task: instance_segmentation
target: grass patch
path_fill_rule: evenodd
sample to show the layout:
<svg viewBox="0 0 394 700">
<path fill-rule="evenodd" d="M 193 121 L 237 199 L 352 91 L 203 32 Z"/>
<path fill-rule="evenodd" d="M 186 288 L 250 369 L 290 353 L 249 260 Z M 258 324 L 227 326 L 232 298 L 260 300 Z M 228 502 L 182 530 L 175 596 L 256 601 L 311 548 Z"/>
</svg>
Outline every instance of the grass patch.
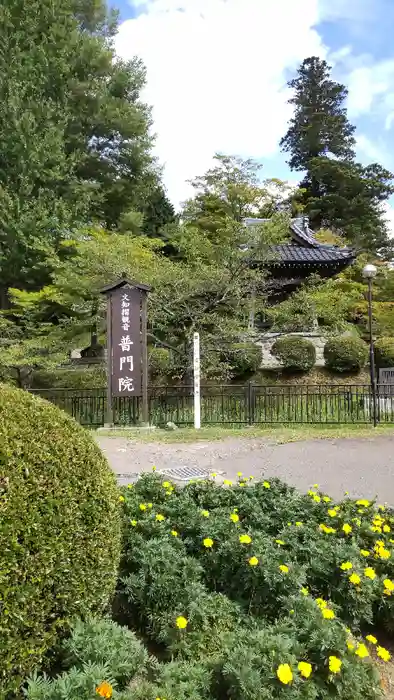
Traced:
<svg viewBox="0 0 394 700">
<path fill-rule="evenodd" d="M 235 428 L 222 426 L 209 426 L 196 430 L 192 428 L 182 428 L 172 431 L 160 429 L 151 430 L 125 429 L 102 430 L 98 431 L 99 436 L 116 437 L 124 437 L 136 441 L 148 443 L 187 443 L 222 440 L 233 438 L 263 439 L 278 444 L 307 440 L 350 438 L 371 438 L 394 434 L 394 425 L 386 425 L 375 427 L 371 426 L 349 425 L 300 425 L 294 426 L 278 425 L 276 426 L 258 427 L 254 426 L 250 427 Z"/>
</svg>

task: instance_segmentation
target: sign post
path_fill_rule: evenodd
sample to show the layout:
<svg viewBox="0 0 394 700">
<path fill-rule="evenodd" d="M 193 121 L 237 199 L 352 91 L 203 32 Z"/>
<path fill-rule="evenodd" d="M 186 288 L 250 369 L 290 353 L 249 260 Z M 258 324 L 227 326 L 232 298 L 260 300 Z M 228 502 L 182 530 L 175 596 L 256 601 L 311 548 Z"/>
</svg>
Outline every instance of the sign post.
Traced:
<svg viewBox="0 0 394 700">
<path fill-rule="evenodd" d="M 199 333 L 194 333 L 193 340 L 193 365 L 194 387 L 194 429 L 201 429 L 201 409 L 200 386 L 200 338 Z"/>
<path fill-rule="evenodd" d="M 106 424 L 111 427 L 114 423 L 113 410 L 113 397 L 142 397 L 142 417 L 144 422 L 149 423 L 148 391 L 147 330 L 147 297 L 150 287 L 129 281 L 124 276 L 121 280 L 103 288 L 100 292 L 107 295 L 107 401 Z"/>
</svg>

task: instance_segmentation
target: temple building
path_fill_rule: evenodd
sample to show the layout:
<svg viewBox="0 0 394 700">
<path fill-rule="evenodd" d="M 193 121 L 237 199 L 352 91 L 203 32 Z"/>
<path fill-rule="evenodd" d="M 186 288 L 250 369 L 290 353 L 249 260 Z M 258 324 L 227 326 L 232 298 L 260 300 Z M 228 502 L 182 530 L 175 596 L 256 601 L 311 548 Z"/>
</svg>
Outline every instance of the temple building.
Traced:
<svg viewBox="0 0 394 700">
<path fill-rule="evenodd" d="M 300 217 L 291 220 L 290 227 L 291 242 L 267 246 L 267 260 L 261 262 L 262 266 L 269 271 L 268 290 L 272 303 L 280 302 L 293 292 L 312 274 L 317 274 L 323 278 L 331 278 L 353 263 L 356 256 L 355 252 L 350 248 L 324 244 L 317 241 L 306 217 Z M 265 223 L 270 219 L 247 218 L 243 221 L 247 227 Z"/>
</svg>

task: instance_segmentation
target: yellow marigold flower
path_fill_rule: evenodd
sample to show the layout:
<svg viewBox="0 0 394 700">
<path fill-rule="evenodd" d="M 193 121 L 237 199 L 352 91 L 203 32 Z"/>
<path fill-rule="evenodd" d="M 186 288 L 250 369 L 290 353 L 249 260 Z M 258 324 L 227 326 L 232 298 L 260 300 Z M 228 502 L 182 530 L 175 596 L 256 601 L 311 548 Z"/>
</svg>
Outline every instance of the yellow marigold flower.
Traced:
<svg viewBox="0 0 394 700">
<path fill-rule="evenodd" d="M 364 569 L 364 575 L 372 580 L 373 580 L 376 578 L 376 574 L 375 570 L 371 567 L 368 567 Z"/>
<path fill-rule="evenodd" d="M 285 546 L 286 543 L 283 541 L 278 539 L 274 541 L 279 545 L 284 546 Z"/>
<path fill-rule="evenodd" d="M 383 527 L 383 532 L 387 533 L 391 532 L 391 529 L 389 525 L 385 524 Z"/>
<path fill-rule="evenodd" d="M 201 513 L 202 516 L 208 518 L 210 515 L 208 510 L 202 510 Z"/>
<path fill-rule="evenodd" d="M 132 527 L 136 527 L 137 525 L 137 520 L 131 520 L 130 523 L 132 526 Z"/>
<path fill-rule="evenodd" d="M 345 532 L 345 534 L 350 534 L 352 531 L 352 526 L 347 523 L 345 523 L 342 527 L 343 532 Z"/>
<path fill-rule="evenodd" d="M 217 473 L 215 472 L 210 475 L 212 478 L 216 478 L 217 477 Z"/>
<path fill-rule="evenodd" d="M 319 488 L 319 485 L 318 484 L 314 484 L 313 487 L 315 488 Z"/>
<path fill-rule="evenodd" d="M 157 514 L 156 517 L 156 521 L 161 522 L 163 522 L 165 520 L 165 516 L 161 514 Z"/>
<path fill-rule="evenodd" d="M 391 655 L 388 650 L 380 646 L 378 646 L 377 649 L 377 654 L 379 658 L 386 662 L 390 661 L 391 657 Z"/>
<path fill-rule="evenodd" d="M 382 528 L 379 526 L 372 525 L 368 528 L 373 532 L 377 533 L 381 533 L 382 532 Z"/>
<path fill-rule="evenodd" d="M 178 616 L 176 620 L 176 626 L 180 629 L 184 629 L 187 627 L 188 621 L 184 616 Z"/>
<path fill-rule="evenodd" d="M 147 505 L 148 509 L 152 509 L 153 508 L 153 504 L 152 503 L 148 503 Z"/>
<path fill-rule="evenodd" d="M 247 534 L 241 534 L 239 538 L 240 543 L 245 544 L 250 544 L 252 541 L 251 537 Z"/>
<path fill-rule="evenodd" d="M 349 640 L 347 642 L 347 646 L 350 651 L 354 650 L 355 646 L 353 642 Z"/>
<path fill-rule="evenodd" d="M 109 699 L 112 697 L 113 689 L 110 683 L 104 681 L 96 687 L 96 694 L 104 698 Z"/>
<path fill-rule="evenodd" d="M 124 496 L 120 495 L 119 497 L 119 501 L 121 502 L 125 502 L 125 500 Z"/>
<path fill-rule="evenodd" d="M 304 587 L 302 587 L 301 590 L 302 595 L 307 596 L 308 596 L 309 592 L 308 588 Z"/>
<path fill-rule="evenodd" d="M 322 611 L 322 615 L 324 619 L 326 619 L 330 620 L 335 618 L 335 612 L 328 608 L 324 608 Z"/>
<path fill-rule="evenodd" d="M 263 483 L 263 487 L 267 489 L 270 489 L 271 487 L 270 483 L 268 481 L 264 481 Z"/>
<path fill-rule="evenodd" d="M 357 585 L 359 585 L 361 581 L 361 579 L 359 575 L 355 573 L 354 573 L 350 575 L 349 580 L 352 584 Z"/>
<path fill-rule="evenodd" d="M 203 540 L 203 544 L 205 548 L 212 548 L 214 543 L 213 544 L 213 540 L 210 538 L 206 538 Z"/>
<path fill-rule="evenodd" d="M 302 526 L 302 522 L 300 521 L 296 521 L 295 523 L 296 527 L 300 527 Z"/>
<path fill-rule="evenodd" d="M 315 494 L 314 493 L 313 499 L 316 503 L 320 503 L 321 501 L 321 499 L 319 495 Z"/>
<path fill-rule="evenodd" d="M 390 590 L 386 589 L 384 589 L 383 594 L 387 596 L 391 596 L 392 594 Z"/>
<path fill-rule="evenodd" d="M 165 489 L 171 488 L 172 485 L 171 482 L 167 481 L 165 481 L 162 483 L 162 487 Z"/>
<path fill-rule="evenodd" d="M 309 490 L 308 493 L 309 496 L 313 497 L 315 494 L 315 492 L 311 490 Z"/>
<path fill-rule="evenodd" d="M 370 554 L 371 553 L 367 550 L 362 549 L 361 551 L 360 549 L 360 554 L 364 557 L 368 557 Z"/>
<path fill-rule="evenodd" d="M 231 513 L 230 515 L 230 519 L 231 519 L 233 523 L 237 523 L 239 521 L 239 517 L 237 513 Z"/>
<path fill-rule="evenodd" d="M 389 542 L 392 544 L 394 544 L 394 539 L 389 539 Z"/>
<path fill-rule="evenodd" d="M 238 477 L 242 477 L 243 476 L 243 472 L 239 471 L 238 470 L 237 475 Z"/>
<path fill-rule="evenodd" d="M 300 672 L 301 676 L 305 678 L 309 678 L 312 672 L 312 666 L 311 664 L 307 662 L 302 661 L 298 663 L 298 669 Z"/>
<path fill-rule="evenodd" d="M 378 509 L 382 511 L 385 511 L 386 510 L 385 506 L 380 504 L 379 506 L 378 504 Z"/>
<path fill-rule="evenodd" d="M 223 484 L 228 486 L 232 486 L 233 482 L 232 481 L 228 479 L 224 479 Z"/>
<path fill-rule="evenodd" d="M 286 565 L 280 565 L 279 568 L 282 573 L 288 573 L 289 571 L 289 567 Z"/>
<path fill-rule="evenodd" d="M 370 634 L 366 636 L 366 640 L 372 644 L 376 645 L 377 643 L 377 638 L 373 635 Z"/>
<path fill-rule="evenodd" d="M 144 504 L 140 504 L 139 507 L 141 511 L 145 511 L 146 509 L 146 505 Z"/>
<path fill-rule="evenodd" d="M 341 569 L 345 571 L 353 568 L 353 566 L 351 562 L 348 561 L 343 563 L 340 566 Z"/>
<path fill-rule="evenodd" d="M 389 591 L 394 591 L 394 582 L 391 580 L 386 578 L 383 582 L 385 588 Z"/>
<path fill-rule="evenodd" d="M 331 509 L 327 509 L 329 510 L 327 512 L 330 517 L 336 517 L 338 514 L 338 510 L 335 508 Z"/>
<path fill-rule="evenodd" d="M 334 656 L 330 656 L 329 659 L 329 670 L 333 673 L 338 674 L 341 670 L 342 662 L 338 657 Z"/>
<path fill-rule="evenodd" d="M 152 471 L 155 472 L 156 470 L 157 469 L 155 465 L 152 466 Z"/>
<path fill-rule="evenodd" d="M 278 668 L 277 669 L 277 676 L 281 683 L 287 685 L 291 683 L 293 679 L 293 674 L 291 668 L 288 664 L 280 664 Z"/>
<path fill-rule="evenodd" d="M 246 483 L 247 482 L 240 482 L 239 481 L 238 486 L 242 488 L 243 487 L 245 487 Z"/>
<path fill-rule="evenodd" d="M 134 484 L 131 483 L 127 485 L 127 487 L 130 491 L 134 486 Z"/>
<path fill-rule="evenodd" d="M 355 653 L 361 658 L 365 658 L 369 656 L 369 653 L 367 648 L 364 644 L 360 643 L 357 648 L 356 652 Z"/>
<path fill-rule="evenodd" d="M 327 603 L 324 599 L 320 598 L 317 598 L 316 601 L 315 601 L 318 606 L 322 609 L 327 607 Z"/>
<path fill-rule="evenodd" d="M 253 567 L 258 565 L 259 561 L 259 560 L 255 555 L 248 560 L 249 565 Z"/>
<path fill-rule="evenodd" d="M 332 502 L 330 501 L 333 499 L 329 498 L 331 497 L 325 496 L 321 499 L 326 503 Z"/>
<path fill-rule="evenodd" d="M 360 499 L 356 501 L 356 505 L 367 507 L 371 504 L 370 503 L 368 500 L 362 499 Z"/>
<path fill-rule="evenodd" d="M 175 537 L 178 537 L 178 532 L 175 530 L 171 530 L 171 535 Z"/>
<path fill-rule="evenodd" d="M 382 559 L 386 559 L 390 558 L 391 554 L 391 552 L 383 547 L 380 547 L 377 553 L 380 558 Z"/>
</svg>

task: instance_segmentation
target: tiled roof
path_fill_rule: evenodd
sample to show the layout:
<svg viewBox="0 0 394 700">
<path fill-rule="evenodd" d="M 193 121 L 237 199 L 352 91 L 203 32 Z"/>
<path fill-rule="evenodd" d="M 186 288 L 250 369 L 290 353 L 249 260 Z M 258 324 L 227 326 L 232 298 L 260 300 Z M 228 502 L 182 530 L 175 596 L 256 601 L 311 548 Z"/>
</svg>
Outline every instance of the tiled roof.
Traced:
<svg viewBox="0 0 394 700">
<path fill-rule="evenodd" d="M 277 265 L 309 265 L 349 265 L 355 258 L 355 252 L 348 248 L 340 248 L 336 246 L 321 244 L 314 236 L 313 230 L 309 228 L 307 219 L 299 218 L 291 219 L 290 227 L 290 231 L 293 242 L 289 243 L 267 246 L 270 253 L 272 253 L 272 259 L 268 261 L 270 266 Z M 270 219 L 245 218 L 244 222 L 247 227 L 268 222 Z"/>
<path fill-rule="evenodd" d="M 280 244 L 267 247 L 272 255 L 272 259 L 268 260 L 270 265 L 287 263 L 300 264 L 317 264 L 350 263 L 355 257 L 354 252 L 349 249 L 326 245 L 321 245 L 311 248 L 304 247 L 294 244 Z"/>
</svg>

